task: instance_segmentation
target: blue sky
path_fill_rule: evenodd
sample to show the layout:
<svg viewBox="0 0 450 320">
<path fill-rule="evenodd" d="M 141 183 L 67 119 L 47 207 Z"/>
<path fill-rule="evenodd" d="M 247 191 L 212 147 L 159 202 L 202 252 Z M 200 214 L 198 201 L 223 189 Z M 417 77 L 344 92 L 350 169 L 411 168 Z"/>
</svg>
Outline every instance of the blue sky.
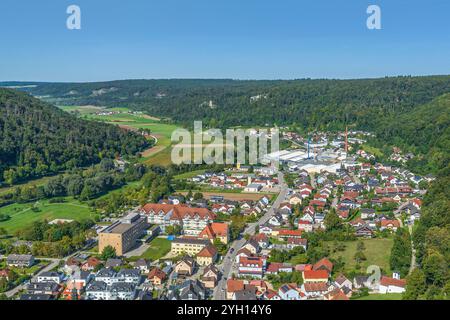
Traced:
<svg viewBox="0 0 450 320">
<path fill-rule="evenodd" d="M 92 81 L 137 78 L 223 78 L 246 79 L 343 78 L 380 77 L 394 75 L 450 74 L 450 1 L 446 0 L 212 0 L 38 0 L 0 0 L 0 81 L 12 80 L 33 81 Z M 366 10 L 369 4 L 378 4 L 382 11 L 382 30 L 367 30 L 366 25 Z M 82 30 L 68 30 L 66 26 L 66 8 L 71 4 L 79 5 L 82 13 Z"/>
</svg>

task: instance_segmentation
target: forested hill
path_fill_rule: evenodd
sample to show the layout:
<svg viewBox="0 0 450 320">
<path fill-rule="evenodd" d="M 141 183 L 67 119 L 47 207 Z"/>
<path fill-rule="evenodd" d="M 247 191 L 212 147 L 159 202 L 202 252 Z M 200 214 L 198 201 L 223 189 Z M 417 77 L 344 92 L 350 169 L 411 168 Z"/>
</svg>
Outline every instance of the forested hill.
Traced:
<svg viewBox="0 0 450 320">
<path fill-rule="evenodd" d="M 64 112 L 55 107 L 23 93 L 7 89 L 0 89 L 0 180 L 9 183 L 41 176 L 76 167 L 86 166 L 98 162 L 104 157 L 113 157 L 119 155 L 132 155 L 147 146 L 147 142 L 143 137 L 122 130 L 115 126 L 79 119 Z"/>
<path fill-rule="evenodd" d="M 393 145 L 399 146 L 405 151 L 410 151 L 417 155 L 410 165 L 414 172 L 422 173 L 437 172 L 448 160 L 448 146 L 450 75 L 441 76 L 409 77 L 390 77 L 375 79 L 337 80 L 293 80 L 253 81 L 193 79 L 189 80 L 127 80 L 91 83 L 0 83 L 0 86 L 14 86 L 46 100 L 63 105 L 79 105 L 120 106 L 146 112 L 155 116 L 170 118 L 175 122 L 191 128 L 194 120 L 202 120 L 205 126 L 224 128 L 241 125 L 248 126 L 269 125 L 290 126 L 304 132 L 315 130 L 343 130 L 346 126 L 374 132 L 378 138 L 370 142 L 390 154 Z"/>
</svg>

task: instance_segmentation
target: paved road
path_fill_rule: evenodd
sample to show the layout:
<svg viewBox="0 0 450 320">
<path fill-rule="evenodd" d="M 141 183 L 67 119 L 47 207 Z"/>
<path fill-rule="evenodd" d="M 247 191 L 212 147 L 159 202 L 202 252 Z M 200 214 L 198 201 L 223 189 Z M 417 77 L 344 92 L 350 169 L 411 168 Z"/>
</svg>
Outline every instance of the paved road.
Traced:
<svg viewBox="0 0 450 320">
<path fill-rule="evenodd" d="M 412 225 L 409 225 L 408 227 L 410 235 L 411 235 L 411 244 L 412 252 L 411 263 L 409 273 L 410 275 L 412 271 L 413 271 L 416 266 L 416 251 L 414 247 L 414 244 L 412 238 Z"/>
<path fill-rule="evenodd" d="M 309 175 L 310 179 L 311 186 L 315 189 L 317 189 L 317 186 L 315 178 L 315 174 L 311 172 Z"/>
<path fill-rule="evenodd" d="M 219 268 L 222 272 L 222 276 L 215 289 L 213 295 L 213 300 L 226 300 L 226 279 L 228 279 L 232 273 L 233 263 L 235 259 L 237 251 L 245 244 L 246 240 L 242 237 L 242 238 L 235 241 L 232 244 L 226 255 L 225 255 L 223 259 L 222 264 Z M 265 214 L 260 220 L 255 223 L 249 224 L 245 230 L 244 230 L 243 234 L 247 234 L 254 235 L 256 226 L 262 225 L 268 221 L 270 217 L 274 215 L 275 211 L 285 199 L 288 191 L 288 187 L 285 183 L 283 174 L 279 172 L 278 176 L 280 184 L 281 190 L 279 194 L 269 210 Z M 232 248 L 234 250 L 231 254 Z"/>
<path fill-rule="evenodd" d="M 37 277 L 43 273 L 49 271 L 50 271 L 56 267 L 60 262 L 61 261 L 65 261 L 71 257 L 78 255 L 81 252 L 91 245 L 90 243 L 89 245 L 88 245 L 73 253 L 61 259 L 57 258 L 37 258 L 37 260 L 50 261 L 51 263 L 37 272 L 30 280 L 30 282 L 34 282 L 37 281 Z M 4 293 L 4 294 L 9 298 L 17 294 L 20 290 L 25 290 L 27 285 L 26 283 L 23 283 L 18 286 Z M 4 258 L 6 256 L 0 256 L 0 258 Z"/>
</svg>

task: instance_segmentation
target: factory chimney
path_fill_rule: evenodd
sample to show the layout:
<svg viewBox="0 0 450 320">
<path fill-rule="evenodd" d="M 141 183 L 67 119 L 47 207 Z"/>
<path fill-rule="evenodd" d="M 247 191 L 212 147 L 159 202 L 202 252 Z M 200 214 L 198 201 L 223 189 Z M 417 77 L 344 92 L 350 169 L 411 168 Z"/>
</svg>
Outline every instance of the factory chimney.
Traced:
<svg viewBox="0 0 450 320">
<path fill-rule="evenodd" d="M 345 148 L 346 158 L 348 154 L 348 126 L 346 126 L 345 135 Z"/>
</svg>

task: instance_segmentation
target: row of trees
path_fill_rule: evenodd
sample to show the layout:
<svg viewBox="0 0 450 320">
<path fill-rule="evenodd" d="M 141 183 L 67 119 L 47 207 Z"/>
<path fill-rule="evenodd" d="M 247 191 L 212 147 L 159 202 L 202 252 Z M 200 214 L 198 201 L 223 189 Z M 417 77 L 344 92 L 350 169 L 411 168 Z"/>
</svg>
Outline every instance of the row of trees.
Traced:
<svg viewBox="0 0 450 320">
<path fill-rule="evenodd" d="M 449 299 L 450 295 L 450 273 L 449 269 L 450 261 L 450 203 L 449 199 L 450 189 L 450 168 L 447 164 L 447 167 L 443 168 L 438 175 L 437 179 L 433 182 L 424 199 L 421 219 L 417 227 L 413 233 L 414 246 L 416 250 L 416 259 L 419 266 L 408 277 L 407 289 L 404 298 L 407 299 Z"/>
<path fill-rule="evenodd" d="M 408 230 L 405 228 L 399 228 L 396 233 L 394 237 L 394 241 L 393 246 L 391 250 L 390 261 L 390 266 L 391 270 L 399 272 L 402 277 L 408 275 L 411 264 L 412 251 L 411 242 L 411 237 Z"/>
<path fill-rule="evenodd" d="M 49 179 L 48 182 L 42 185 L 29 185 L 14 188 L 11 192 L 3 193 L 0 197 L 0 205 L 5 205 L 14 202 L 24 203 L 41 199 L 68 196 L 72 196 L 81 200 L 89 200 L 105 193 L 110 190 L 118 188 L 122 186 L 127 182 L 140 179 L 147 170 L 143 164 L 128 165 L 123 172 L 115 169 L 114 163 L 111 159 L 103 158 L 99 164 L 83 170 L 82 169 L 74 170 L 70 173 L 66 174 L 61 174 Z"/>
</svg>

